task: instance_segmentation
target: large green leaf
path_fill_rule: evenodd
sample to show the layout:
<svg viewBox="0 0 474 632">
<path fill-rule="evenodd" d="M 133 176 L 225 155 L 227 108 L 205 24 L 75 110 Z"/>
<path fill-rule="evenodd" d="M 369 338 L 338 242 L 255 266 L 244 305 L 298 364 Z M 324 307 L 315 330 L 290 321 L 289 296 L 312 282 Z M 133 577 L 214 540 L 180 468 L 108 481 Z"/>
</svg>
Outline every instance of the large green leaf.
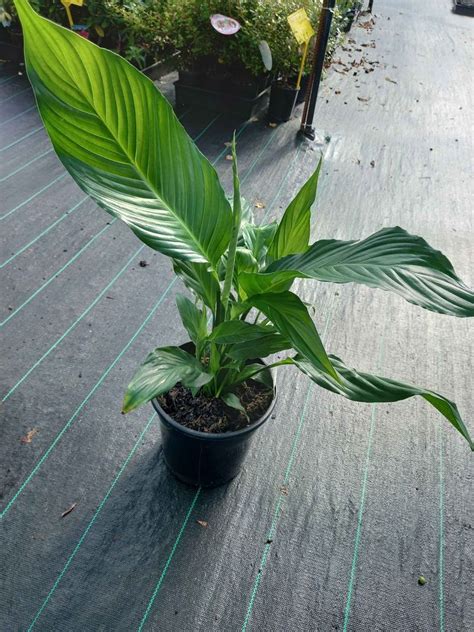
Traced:
<svg viewBox="0 0 474 632">
<path fill-rule="evenodd" d="M 122 407 L 122 412 L 127 413 L 156 397 L 167 392 L 180 381 L 186 388 L 198 388 L 206 384 L 212 379 L 212 375 L 206 372 L 203 366 L 195 357 L 178 347 L 163 347 L 155 350 L 149 354 L 144 362 L 135 374 L 126 391 Z"/>
<path fill-rule="evenodd" d="M 250 359 L 263 358 L 275 353 L 292 348 L 291 342 L 279 333 L 270 333 L 257 339 L 249 340 L 231 345 L 227 350 L 227 355 L 236 360 L 240 361 Z"/>
<path fill-rule="evenodd" d="M 315 171 L 302 188 L 286 210 L 270 245 L 268 253 L 273 259 L 279 259 L 287 255 L 305 252 L 308 247 L 310 234 L 311 207 L 316 197 L 318 181 L 322 163 L 321 158 Z"/>
<path fill-rule="evenodd" d="M 263 294 L 254 296 L 248 300 L 248 303 L 265 314 L 282 336 L 291 342 L 293 347 L 302 355 L 321 370 L 330 374 L 337 380 L 337 375 L 327 355 L 315 326 L 304 303 L 294 294 L 289 291 L 276 294 Z"/>
<path fill-rule="evenodd" d="M 422 397 L 438 410 L 461 434 L 469 443 L 472 450 L 474 447 L 468 431 L 461 417 L 456 404 L 444 397 L 432 391 L 412 386 L 393 380 L 357 371 L 349 368 L 336 356 L 330 355 L 331 360 L 338 373 L 340 380 L 336 381 L 326 373 L 318 369 L 304 358 L 300 356 L 293 357 L 293 362 L 316 383 L 324 388 L 354 401 L 381 403 L 399 401 L 418 395 Z"/>
<path fill-rule="evenodd" d="M 208 339 L 219 344 L 228 344 L 246 342 L 250 342 L 269 335 L 274 331 L 272 327 L 249 323 L 239 320 L 230 320 L 222 323 L 215 327 Z"/>
<path fill-rule="evenodd" d="M 198 345 L 207 337 L 207 317 L 205 309 L 201 310 L 191 301 L 186 297 L 180 294 L 178 294 L 176 298 L 177 305 L 183 325 L 188 333 L 192 342 Z"/>
<path fill-rule="evenodd" d="M 395 292 L 410 302 L 432 311 L 462 317 L 474 316 L 474 292 L 464 285 L 457 276 L 450 261 L 440 252 L 431 248 L 424 239 L 410 234 L 398 227 L 383 229 L 363 240 L 351 241 L 323 240 L 315 243 L 303 254 L 286 257 L 272 263 L 268 268 L 266 274 L 252 275 L 248 273 L 245 279 L 238 279 L 248 293 L 248 286 L 261 288 L 265 286 L 274 287 L 293 276 L 312 278 L 322 281 L 340 283 L 354 282 Z"/>
<path fill-rule="evenodd" d="M 208 264 L 196 263 L 185 261 L 181 261 L 174 259 L 173 264 L 174 272 L 180 277 L 185 285 L 209 307 L 213 310 L 215 309 L 218 295 L 220 290 L 218 281 L 212 272 L 210 273 Z"/>
<path fill-rule="evenodd" d="M 170 105 L 150 80 L 119 56 L 36 14 L 25 0 L 15 0 L 24 33 L 27 68 L 44 124 L 60 159 L 81 188 L 108 212 L 124 221 L 144 243 L 165 254 L 177 259 L 216 264 L 229 243 L 231 222 L 231 210 L 214 169 L 194 144 L 176 117 Z"/>
</svg>

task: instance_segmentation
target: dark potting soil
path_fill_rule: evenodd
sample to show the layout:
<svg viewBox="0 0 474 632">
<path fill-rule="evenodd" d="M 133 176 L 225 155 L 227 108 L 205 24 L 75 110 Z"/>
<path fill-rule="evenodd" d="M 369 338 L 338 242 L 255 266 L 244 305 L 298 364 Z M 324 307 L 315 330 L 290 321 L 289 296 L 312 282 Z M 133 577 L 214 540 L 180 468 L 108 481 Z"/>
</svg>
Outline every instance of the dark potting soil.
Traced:
<svg viewBox="0 0 474 632">
<path fill-rule="evenodd" d="M 270 405 L 273 397 L 273 391 L 266 386 L 253 380 L 249 380 L 236 388 L 236 394 L 246 411 L 248 418 L 241 412 L 227 405 L 220 399 L 208 397 L 201 393 L 194 397 L 188 389 L 179 384 L 174 387 L 166 394 L 158 398 L 160 405 L 175 421 L 188 428 L 198 431 L 210 433 L 224 433 L 239 430 L 249 426 L 256 421 L 266 412 Z"/>
</svg>

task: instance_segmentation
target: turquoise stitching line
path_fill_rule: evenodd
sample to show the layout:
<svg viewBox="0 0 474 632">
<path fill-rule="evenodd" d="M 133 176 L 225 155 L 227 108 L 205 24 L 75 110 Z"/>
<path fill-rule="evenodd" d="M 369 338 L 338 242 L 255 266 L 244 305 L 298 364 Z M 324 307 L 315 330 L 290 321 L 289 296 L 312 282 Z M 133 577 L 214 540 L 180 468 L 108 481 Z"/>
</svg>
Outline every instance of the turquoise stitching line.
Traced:
<svg viewBox="0 0 474 632">
<path fill-rule="evenodd" d="M 298 147 L 289 169 L 288 169 L 276 194 L 273 198 L 267 210 L 264 215 L 262 222 L 266 219 L 265 218 L 278 198 L 283 186 L 291 171 L 291 169 L 295 163 L 300 147 Z M 159 583 L 160 587 L 164 580 L 169 566 L 169 564 L 167 564 L 160 578 Z M 141 626 L 142 626 L 148 615 L 156 595 L 147 609 L 146 615 L 142 620 Z M 243 184 L 252 171 L 249 170 L 242 179 L 241 184 Z M 248 121 L 235 136 L 238 137 L 242 131 L 246 128 L 249 123 Z M 179 541 L 175 541 L 172 549 L 175 550 Z M 267 147 L 274 135 L 273 133 L 267 143 Z M 181 530 L 177 538 L 181 539 L 182 534 Z M 227 150 L 223 150 L 220 155 L 222 155 Z M 140 632 L 141 628 L 140 626 L 139 631 Z M 183 533 L 184 529 L 182 529 Z"/>
<path fill-rule="evenodd" d="M 348 586 L 345 609 L 344 609 L 343 632 L 347 632 L 349 623 L 352 599 L 356 576 L 359 550 L 363 523 L 363 516 L 365 508 L 365 502 L 367 493 L 368 473 L 371 457 L 376 424 L 377 412 L 377 407 L 375 403 L 372 404 L 371 418 L 365 462 L 362 480 L 357 525 L 354 543 L 354 547 Z M 378 360 L 377 358 L 376 366 L 380 366 L 383 361 L 385 338 L 385 330 L 381 340 Z"/>
<path fill-rule="evenodd" d="M 185 530 L 190 517 L 194 509 L 194 507 L 201 491 L 199 487 L 187 512 L 177 537 L 170 552 L 160 577 L 156 585 L 140 623 L 137 632 L 141 632 L 152 608 L 153 604 L 160 589 L 179 543 Z"/>
<path fill-rule="evenodd" d="M 372 404 L 371 424 L 370 426 L 367 450 L 361 488 L 360 500 L 356 532 L 349 581 L 346 603 L 344 611 L 343 632 L 347 632 L 349 621 L 352 598 L 356 575 L 359 548 L 361 536 L 367 489 L 368 475 L 368 470 L 370 462 L 374 434 L 376 421 L 376 405 Z"/>
<path fill-rule="evenodd" d="M 56 220 L 29 242 L 12 255 L 2 263 L 0 265 L 0 269 L 1 269 L 10 263 L 27 249 L 36 243 L 39 239 L 47 234 L 50 230 L 56 226 L 71 214 L 83 204 L 88 198 L 88 195 L 72 207 L 65 212 L 61 217 Z"/>
<path fill-rule="evenodd" d="M 30 88 L 29 86 L 4 99 L 0 100 L 0 104 L 6 103 L 7 102 L 21 94 L 25 93 L 25 92 L 30 90 Z"/>
<path fill-rule="evenodd" d="M 40 154 L 34 158 L 28 161 L 27 163 L 5 176 L 0 179 L 0 182 L 3 182 L 9 178 L 17 174 L 27 167 L 29 166 L 41 158 L 50 153 L 54 150 L 50 149 Z"/>
<path fill-rule="evenodd" d="M 71 564 L 87 536 L 90 530 L 93 526 L 116 485 L 135 453 L 138 447 L 148 431 L 157 413 L 153 413 L 139 437 L 120 468 L 109 488 L 96 510 L 92 518 L 83 532 L 80 538 L 53 585 L 38 611 L 32 621 L 28 629 L 28 632 L 32 630 L 52 597 L 62 579 L 68 570 Z"/>
<path fill-rule="evenodd" d="M 76 409 L 65 425 L 58 434 L 22 484 L 7 505 L 0 515 L 1 520 L 4 517 L 43 464 L 47 459 L 57 444 L 76 418 L 83 408 L 102 384 L 108 375 L 130 347 L 160 306 L 175 283 L 177 279 L 175 278 L 167 287 L 161 296 L 150 311 L 140 326 L 113 361 L 104 372 L 94 386 Z"/>
<path fill-rule="evenodd" d="M 17 308 L 5 319 L 0 324 L 0 329 L 6 324 L 15 316 L 54 280 L 76 260 L 88 247 L 115 223 L 116 219 L 115 217 L 109 224 L 107 224 L 97 233 L 70 259 L 46 281 Z"/>
<path fill-rule="evenodd" d="M 38 191 L 23 202 L 12 209 L 5 214 L 0 217 L 0 221 L 2 221 L 27 204 L 33 200 L 51 187 L 66 176 L 68 172 L 64 172 L 48 184 L 43 187 Z"/>
<path fill-rule="evenodd" d="M 126 263 L 107 285 L 102 290 L 83 312 L 49 348 L 28 370 L 7 393 L 3 398 L 1 402 L 5 402 L 15 391 L 29 376 L 69 334 L 77 325 L 91 310 L 122 275 L 128 268 L 132 262 L 144 248 L 144 244 L 130 257 Z"/>
<path fill-rule="evenodd" d="M 10 122 L 19 118 L 30 111 L 34 109 L 36 109 L 36 105 L 32 105 L 34 106 L 31 106 L 25 110 L 7 119 L 1 123 L 0 122 L 0 127 Z"/>
<path fill-rule="evenodd" d="M 1 148 L 0 147 L 0 152 L 6 151 L 7 150 L 28 138 L 39 131 L 45 129 L 43 128 L 45 127 L 41 126 L 37 128 L 35 128 L 35 129 L 9 144 Z"/>
<path fill-rule="evenodd" d="M 439 576 L 438 581 L 439 620 L 439 626 L 440 632 L 444 632 L 445 628 L 445 609 L 444 586 L 444 554 L 445 542 L 444 525 L 445 503 L 444 478 L 444 447 L 443 434 L 441 424 L 438 425 L 439 445 L 439 567 L 438 572 Z"/>
<path fill-rule="evenodd" d="M 3 85 L 9 82 L 18 77 L 18 75 L 13 75 L 11 76 L 6 78 L 1 81 L 0 80 L 0 85 Z"/>
<path fill-rule="evenodd" d="M 313 390 L 313 383 L 310 383 L 307 390 L 303 407 L 296 433 L 292 443 L 292 447 L 283 482 L 283 486 L 288 483 L 294 461 L 296 454 L 299 441 L 305 421 L 307 407 Z M 243 624 L 241 630 L 245 632 L 250 621 L 255 601 L 263 574 L 271 544 L 266 544 L 260 561 L 259 568 L 254 584 Z M 267 540 L 273 540 L 281 512 L 282 505 L 283 505 L 284 498 L 281 493 L 276 504 L 270 528 L 267 534 Z"/>
</svg>

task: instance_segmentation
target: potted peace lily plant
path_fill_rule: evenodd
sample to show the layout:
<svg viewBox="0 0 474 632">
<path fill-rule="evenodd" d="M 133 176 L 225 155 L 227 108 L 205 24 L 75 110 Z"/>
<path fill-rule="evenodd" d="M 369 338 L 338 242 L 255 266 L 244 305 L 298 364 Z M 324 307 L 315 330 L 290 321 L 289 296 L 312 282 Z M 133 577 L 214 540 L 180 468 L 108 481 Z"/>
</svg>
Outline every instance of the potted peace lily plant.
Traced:
<svg viewBox="0 0 474 632">
<path fill-rule="evenodd" d="M 305 303 L 290 288 L 297 277 L 337 283 L 358 283 L 395 292 L 416 305 L 443 314 L 461 317 L 474 316 L 474 293 L 461 282 L 447 258 L 424 241 L 397 227 L 383 229 L 361 241 L 321 240 L 309 245 L 311 206 L 315 198 L 320 166 L 292 201 L 279 223 L 257 226 L 240 195 L 235 143 L 233 147 L 233 198 L 229 202 L 212 167 L 183 129 L 168 102 L 150 81 L 124 59 L 37 15 L 26 0 L 15 0 L 24 31 L 27 68 L 42 118 L 58 156 L 75 180 L 103 209 L 124 221 L 142 242 L 171 258 L 174 270 L 191 292 L 193 300 L 179 295 L 178 309 L 190 343 L 153 349 L 126 389 L 122 412 L 129 412 L 150 400 L 160 415 L 165 459 L 173 472 L 184 481 L 197 485 L 216 485 L 235 477 L 254 431 L 268 418 L 276 397 L 270 369 L 282 365 L 294 365 L 322 387 L 352 400 L 367 402 L 391 402 L 419 395 L 436 408 L 473 447 L 466 427 L 455 404 L 435 392 L 354 370 L 326 352 Z M 277 352 L 286 352 L 284 358 L 265 365 L 261 359 Z"/>
</svg>

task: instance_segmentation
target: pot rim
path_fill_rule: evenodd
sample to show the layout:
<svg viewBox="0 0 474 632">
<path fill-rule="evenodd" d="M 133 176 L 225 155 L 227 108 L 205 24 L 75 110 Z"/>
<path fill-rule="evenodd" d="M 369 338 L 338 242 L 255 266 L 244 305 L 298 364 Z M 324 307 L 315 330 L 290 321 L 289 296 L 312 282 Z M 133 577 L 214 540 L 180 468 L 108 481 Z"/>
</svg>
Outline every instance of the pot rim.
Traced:
<svg viewBox="0 0 474 632">
<path fill-rule="evenodd" d="M 273 396 L 269 406 L 263 415 L 250 425 L 239 430 L 222 433 L 208 433 L 191 429 L 175 421 L 161 406 L 156 397 L 151 400 L 153 407 L 158 414 L 162 422 L 165 422 L 181 433 L 193 438 L 201 440 L 221 442 L 231 440 L 235 438 L 252 432 L 262 425 L 272 413 L 276 403 L 277 395 L 277 391 L 275 381 L 273 387 Z"/>
</svg>

